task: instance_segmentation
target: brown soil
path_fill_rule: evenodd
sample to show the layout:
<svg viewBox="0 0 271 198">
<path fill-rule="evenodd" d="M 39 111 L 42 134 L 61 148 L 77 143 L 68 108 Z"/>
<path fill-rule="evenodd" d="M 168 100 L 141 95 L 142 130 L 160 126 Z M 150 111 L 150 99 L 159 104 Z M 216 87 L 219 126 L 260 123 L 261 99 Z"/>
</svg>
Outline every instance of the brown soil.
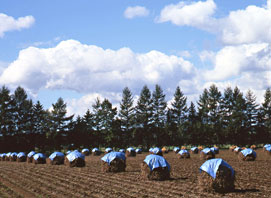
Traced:
<svg viewBox="0 0 271 198">
<path fill-rule="evenodd" d="M 104 197 L 117 198 L 148 198 L 176 198 L 183 197 L 218 198 L 222 197 L 233 198 L 240 198 L 271 197 L 271 185 L 270 181 L 271 175 L 271 157 L 262 151 L 262 149 L 257 149 L 257 159 L 254 161 L 240 161 L 237 156 L 227 150 L 220 150 L 220 152 L 216 157 L 223 159 L 231 165 L 236 172 L 235 191 L 223 194 L 212 192 L 202 192 L 197 187 L 198 183 L 199 169 L 203 162 L 199 160 L 199 156 L 191 155 L 191 160 L 179 160 L 174 152 L 169 152 L 165 157 L 171 166 L 170 180 L 160 181 L 141 179 L 141 169 L 140 165 L 148 153 L 144 153 L 135 157 L 127 158 L 125 172 L 113 173 L 106 173 L 101 172 L 101 156 L 89 156 L 85 158 L 86 166 L 81 168 L 80 167 L 70 168 L 64 165 L 54 166 L 47 164 L 34 165 L 33 163 L 17 163 L 6 161 L 0 162 L 0 197 L 9 197 L 16 198 L 21 197 L 25 198 L 32 197 L 43 197 L 74 198 L 89 197 L 100 198 Z"/>
</svg>

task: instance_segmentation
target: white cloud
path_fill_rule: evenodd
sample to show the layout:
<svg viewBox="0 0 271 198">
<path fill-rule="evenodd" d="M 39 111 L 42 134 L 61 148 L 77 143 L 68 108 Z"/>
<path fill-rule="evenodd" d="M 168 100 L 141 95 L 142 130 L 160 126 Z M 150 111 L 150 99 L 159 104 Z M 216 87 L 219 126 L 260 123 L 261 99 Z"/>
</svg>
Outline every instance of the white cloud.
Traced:
<svg viewBox="0 0 271 198">
<path fill-rule="evenodd" d="M 15 19 L 11 16 L 9 16 L 3 13 L 0 13 L 0 37 L 3 37 L 5 32 L 10 31 L 16 30 L 20 30 L 24 28 L 28 28 L 34 24 L 35 20 L 33 16 L 31 16 L 19 17 L 17 20 Z"/>
<path fill-rule="evenodd" d="M 133 7 L 127 7 L 125 11 L 124 10 L 124 14 L 125 18 L 130 19 L 137 17 L 145 17 L 149 15 L 149 10 L 146 8 L 142 6 L 135 6 Z"/>
<path fill-rule="evenodd" d="M 147 53 L 140 54 L 134 53 L 130 48 L 122 48 L 118 50 L 105 49 L 92 45 L 86 45 L 74 40 L 61 41 L 55 48 L 44 48 L 30 47 L 20 51 L 18 58 L 5 69 L 0 77 L 0 84 L 4 84 L 15 87 L 20 85 L 35 93 L 41 88 L 56 89 L 63 89 L 74 90 L 80 93 L 89 93 L 98 91 L 109 92 L 121 92 L 126 85 L 133 90 L 139 90 L 146 84 L 153 85 L 158 83 L 167 87 L 172 87 L 176 86 L 179 80 L 193 78 L 195 71 L 194 65 L 178 56 L 170 56 L 158 51 L 153 50 Z"/>
<path fill-rule="evenodd" d="M 167 6 L 161 11 L 158 22 L 170 22 L 176 25 L 183 26 L 185 25 L 195 27 L 218 35 L 222 42 L 226 44 L 245 44 L 257 42 L 271 42 L 271 5 L 270 0 L 267 1 L 267 5 L 260 7 L 254 6 L 252 5 L 243 10 L 231 11 L 227 17 L 221 18 L 216 18 L 213 16 L 215 13 L 216 5 L 213 0 L 208 0 L 204 2 L 200 1 L 188 4 L 183 2 L 179 2 L 178 4 L 172 4 Z"/>
</svg>

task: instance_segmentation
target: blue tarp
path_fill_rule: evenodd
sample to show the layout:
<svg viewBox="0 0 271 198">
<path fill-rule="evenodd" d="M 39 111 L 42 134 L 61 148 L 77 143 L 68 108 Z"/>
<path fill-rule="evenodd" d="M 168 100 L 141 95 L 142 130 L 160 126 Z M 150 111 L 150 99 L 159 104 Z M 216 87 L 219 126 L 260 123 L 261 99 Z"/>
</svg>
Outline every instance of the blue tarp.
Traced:
<svg viewBox="0 0 271 198">
<path fill-rule="evenodd" d="M 107 152 L 107 153 L 112 151 L 113 149 L 109 147 L 104 150 Z"/>
<path fill-rule="evenodd" d="M 201 151 L 202 152 L 206 154 L 210 152 L 210 151 L 213 152 L 210 148 L 206 148 Z"/>
<path fill-rule="evenodd" d="M 85 148 L 81 150 L 83 151 L 81 152 L 89 152 L 89 149 Z"/>
<path fill-rule="evenodd" d="M 54 160 L 54 158 L 58 156 L 59 157 L 60 157 L 64 158 L 64 154 L 61 152 L 55 152 L 53 153 L 49 156 L 50 160 Z"/>
<path fill-rule="evenodd" d="M 210 147 L 211 151 L 216 152 L 214 151 L 218 151 L 220 150 L 216 147 L 212 147 L 211 149 Z"/>
<path fill-rule="evenodd" d="M 255 158 L 256 156 L 256 152 L 249 148 L 247 149 L 245 149 L 241 151 L 244 156 L 246 157 L 248 155 L 253 154 Z"/>
<path fill-rule="evenodd" d="M 198 149 L 197 147 L 192 147 L 191 150 L 194 151 Z"/>
<path fill-rule="evenodd" d="M 45 155 L 41 153 L 38 153 L 34 155 L 33 158 L 35 160 L 37 160 L 41 158 L 44 159 L 46 159 L 46 156 Z"/>
<path fill-rule="evenodd" d="M 164 157 L 157 155 L 151 154 L 145 157 L 144 161 L 149 167 L 151 171 L 156 168 L 161 167 L 167 167 L 169 171 L 170 170 L 170 166 L 169 164 Z"/>
<path fill-rule="evenodd" d="M 268 151 L 271 152 L 271 146 L 265 148 L 267 152 Z"/>
<path fill-rule="evenodd" d="M 186 153 L 189 154 L 189 152 L 187 150 L 183 149 L 179 151 L 178 154 L 182 155 Z"/>
<path fill-rule="evenodd" d="M 153 152 L 153 148 L 151 148 L 150 147 L 149 152 Z"/>
<path fill-rule="evenodd" d="M 70 153 L 66 156 L 69 161 L 70 162 L 71 162 L 76 159 L 79 158 L 83 159 L 84 160 L 85 159 L 85 155 L 84 155 L 81 153 L 77 151 L 74 151 Z"/>
<path fill-rule="evenodd" d="M 93 154 L 94 152 L 98 152 L 100 150 L 97 148 L 93 148 L 92 150 Z"/>
<path fill-rule="evenodd" d="M 10 157 L 11 153 L 12 152 L 9 152 L 5 155 L 8 157 Z"/>
<path fill-rule="evenodd" d="M 0 157 L 5 157 L 6 155 L 4 152 L 3 155 L 2 153 Z"/>
<path fill-rule="evenodd" d="M 73 151 L 68 150 L 66 153 L 66 155 L 67 155 Z"/>
<path fill-rule="evenodd" d="M 121 152 L 113 152 L 113 151 L 109 153 L 102 157 L 101 160 L 109 164 L 112 163 L 110 162 L 117 158 L 124 160 L 126 160 L 125 154 Z"/>
<path fill-rule="evenodd" d="M 238 150 L 238 152 L 242 150 L 240 147 L 237 147 L 233 150 L 237 152 Z"/>
<path fill-rule="evenodd" d="M 176 152 L 180 150 L 180 148 L 178 147 L 174 147 L 173 151 Z"/>
<path fill-rule="evenodd" d="M 127 151 L 132 152 L 130 151 L 135 151 L 135 149 L 131 147 L 127 148 Z"/>
<path fill-rule="evenodd" d="M 208 160 L 202 164 L 202 165 L 199 170 L 201 171 L 199 172 L 203 171 L 207 172 L 211 177 L 216 178 L 216 173 L 219 168 L 221 165 L 226 167 L 230 169 L 232 172 L 232 176 L 234 175 L 234 171 L 232 167 L 226 162 L 223 160 L 219 158 L 215 158 L 217 159 L 212 159 Z"/>
<path fill-rule="evenodd" d="M 141 152 L 142 152 L 142 149 L 138 148 L 136 149 L 136 153 Z"/>
<path fill-rule="evenodd" d="M 265 147 L 263 148 L 271 147 L 271 144 L 267 144 L 263 146 Z"/>
<path fill-rule="evenodd" d="M 155 148 L 154 147 L 152 151 L 154 154 L 158 154 L 159 152 L 163 152 L 162 151 L 160 148 L 156 147 Z"/>
<path fill-rule="evenodd" d="M 16 156 L 17 158 L 18 153 L 14 152 L 10 154 L 10 157 L 12 157 Z"/>
<path fill-rule="evenodd" d="M 125 153 L 125 149 L 119 149 L 119 152 Z M 127 150 L 128 150 L 128 149 L 127 148 Z"/>
<path fill-rule="evenodd" d="M 26 154 L 23 152 L 21 152 L 17 154 L 17 158 L 26 157 Z"/>
<path fill-rule="evenodd" d="M 32 152 L 29 152 L 27 156 L 28 158 L 33 157 L 36 153 L 34 151 L 30 151 Z"/>
</svg>

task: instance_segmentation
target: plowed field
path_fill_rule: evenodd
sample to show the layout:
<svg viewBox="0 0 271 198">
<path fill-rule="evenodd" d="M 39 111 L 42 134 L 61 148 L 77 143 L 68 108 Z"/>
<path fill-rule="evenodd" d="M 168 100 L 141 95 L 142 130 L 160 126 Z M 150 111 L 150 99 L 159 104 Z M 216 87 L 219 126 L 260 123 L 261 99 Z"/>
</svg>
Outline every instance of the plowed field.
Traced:
<svg viewBox="0 0 271 198">
<path fill-rule="evenodd" d="M 191 156 L 191 159 L 178 159 L 175 153 L 171 152 L 164 156 L 170 164 L 172 169 L 171 174 L 172 179 L 168 181 L 150 181 L 142 180 L 140 176 L 140 165 L 147 153 L 137 155 L 136 157 L 131 157 L 127 158 L 127 165 L 126 172 L 120 173 L 101 173 L 100 168 L 100 160 L 101 156 L 90 156 L 86 157 L 86 167 L 82 168 L 70 168 L 64 165 L 54 166 L 47 164 L 41 165 L 13 162 L 0 162 L 0 198 L 8 197 L 13 198 L 22 197 L 26 198 L 39 197 L 54 197 L 67 198 L 72 197 L 76 198 L 83 197 L 95 197 L 99 198 L 104 197 L 111 198 L 121 197 L 126 198 L 133 197 L 133 198 L 144 197 L 154 198 L 167 197 L 171 198 L 182 197 L 271 197 L 271 156 L 268 156 L 260 150 L 256 151 L 258 155 L 256 161 L 250 162 L 240 162 L 235 154 L 227 150 L 220 152 L 216 157 L 223 158 L 234 168 L 237 173 L 236 191 L 227 194 L 207 193 L 201 193 L 197 187 L 197 177 L 199 173 L 198 169 L 204 161 L 199 161 L 199 155 L 195 154 Z"/>
</svg>

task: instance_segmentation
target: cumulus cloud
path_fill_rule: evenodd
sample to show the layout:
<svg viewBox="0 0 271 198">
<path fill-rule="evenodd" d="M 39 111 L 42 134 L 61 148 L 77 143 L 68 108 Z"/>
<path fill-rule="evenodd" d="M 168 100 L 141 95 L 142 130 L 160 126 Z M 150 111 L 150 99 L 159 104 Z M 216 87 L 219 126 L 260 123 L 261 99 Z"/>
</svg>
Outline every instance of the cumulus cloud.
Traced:
<svg viewBox="0 0 271 198">
<path fill-rule="evenodd" d="M 196 72 L 193 64 L 180 57 L 172 55 L 170 56 L 155 50 L 142 54 L 134 53 L 130 48 L 122 48 L 118 50 L 104 49 L 94 45 L 86 45 L 74 40 L 67 40 L 59 43 L 56 47 L 50 48 L 45 48 L 29 47 L 20 51 L 18 58 L 9 65 L 2 73 L 0 77 L 0 84 L 4 84 L 15 87 L 20 85 L 35 93 L 41 88 L 56 89 L 63 89 L 74 90 L 80 93 L 87 93 L 99 91 L 110 92 L 121 92 L 126 85 L 133 90 L 139 90 L 146 84 L 150 85 L 161 84 L 167 87 L 175 87 L 180 79 L 192 79 Z"/>
<path fill-rule="evenodd" d="M 125 18 L 130 19 L 137 17 L 145 17 L 149 15 L 149 10 L 146 8 L 142 6 L 135 6 L 133 7 L 127 7 L 125 11 L 124 10 L 124 14 Z"/>
<path fill-rule="evenodd" d="M 258 7 L 253 5 L 249 6 L 245 9 L 241 10 L 231 11 L 228 16 L 222 18 L 218 18 L 214 17 L 216 6 L 215 2 L 212 0 L 208 0 L 204 2 L 200 1 L 188 4 L 184 2 L 180 2 L 177 4 L 172 4 L 164 7 L 161 12 L 159 17 L 158 22 L 170 22 L 176 25 L 181 26 L 190 26 L 198 28 L 218 35 L 222 42 L 226 44 L 245 44 L 257 42 L 271 42 L 271 4 L 270 0 L 268 0 L 266 5 L 262 7 Z"/>
<path fill-rule="evenodd" d="M 20 17 L 17 19 L 15 19 L 11 16 L 9 16 L 3 13 L 0 13 L 0 37 L 3 37 L 5 32 L 10 31 L 16 30 L 20 30 L 24 28 L 28 28 L 34 24 L 35 20 L 33 16 L 30 16 Z"/>
</svg>

